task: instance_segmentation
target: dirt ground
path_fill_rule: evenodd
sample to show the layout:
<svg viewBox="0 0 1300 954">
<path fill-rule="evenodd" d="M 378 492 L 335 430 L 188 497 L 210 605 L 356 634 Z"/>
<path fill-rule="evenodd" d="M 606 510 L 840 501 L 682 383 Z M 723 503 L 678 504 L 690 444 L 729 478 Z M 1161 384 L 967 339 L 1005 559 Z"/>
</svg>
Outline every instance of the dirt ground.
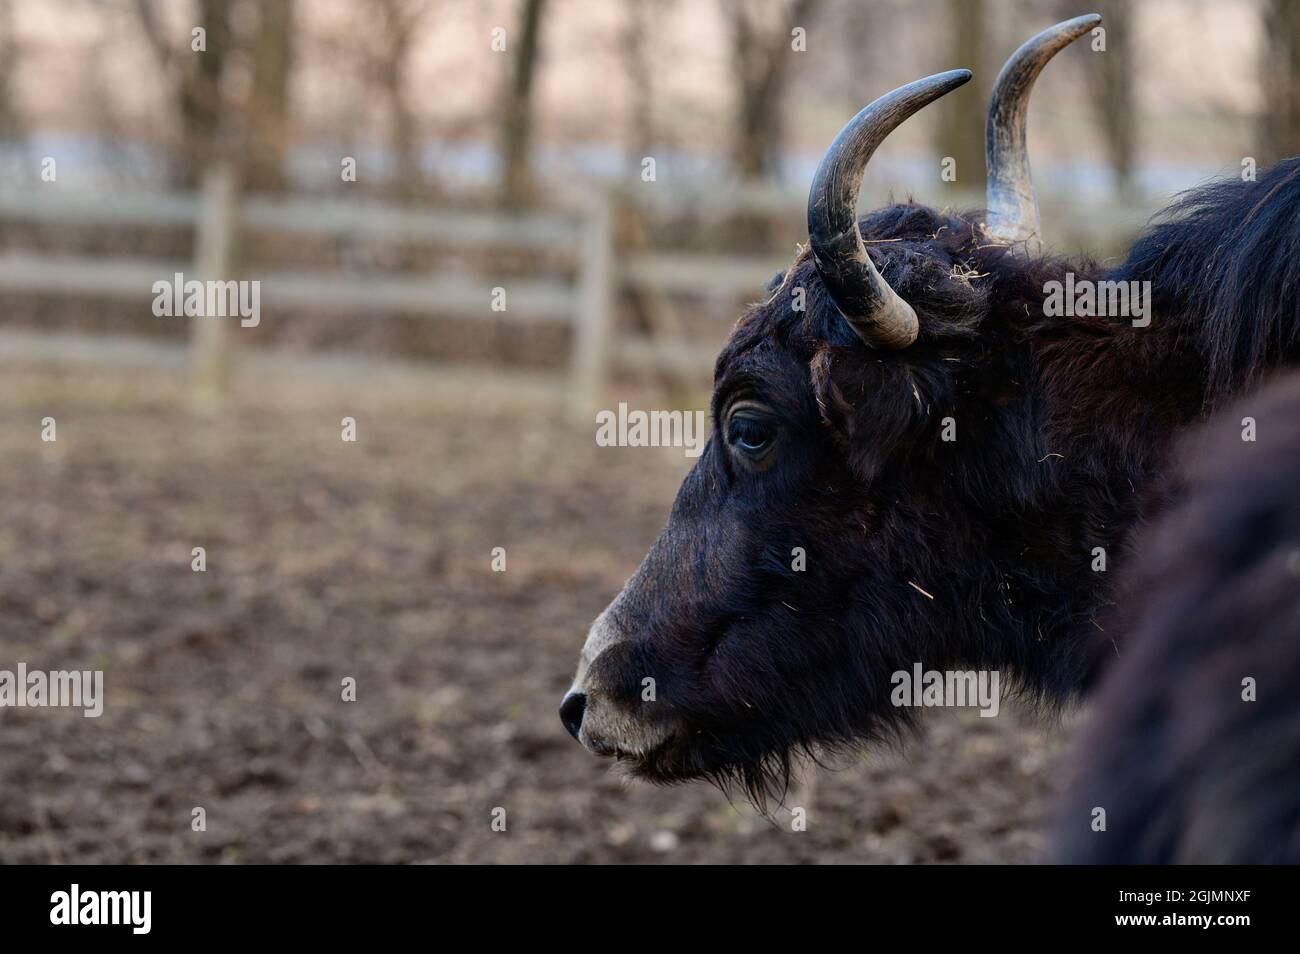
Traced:
<svg viewBox="0 0 1300 954">
<path fill-rule="evenodd" d="M 293 399 L 244 388 L 220 417 L 195 416 L 174 383 L 162 379 L 5 368 L 0 389 L 0 668 L 104 669 L 107 699 L 101 719 L 57 709 L 0 709 L 0 862 L 1025 862 L 1039 859 L 1065 732 L 1007 712 L 993 720 L 960 713 L 930 717 L 926 737 L 903 753 L 880 752 L 816 776 L 805 831 L 792 832 L 788 812 L 766 819 L 707 785 L 662 789 L 627 782 L 568 738 L 555 715 L 588 624 L 621 585 L 661 526 L 687 463 L 680 450 L 598 448 L 588 431 L 543 414 L 402 405 L 338 393 Z M 343 415 L 357 417 L 358 442 L 339 439 Z M 194 546 L 206 547 L 207 572 L 190 570 Z M 491 550 L 506 548 L 507 572 L 491 572 Z M 56 419 L 57 441 L 40 441 L 41 419 Z M 206 810 L 206 832 L 190 830 L 195 806 Z M 356 702 L 340 699 L 345 677 L 356 678 Z M 497 807 L 506 809 L 506 832 L 490 827 Z"/>
</svg>

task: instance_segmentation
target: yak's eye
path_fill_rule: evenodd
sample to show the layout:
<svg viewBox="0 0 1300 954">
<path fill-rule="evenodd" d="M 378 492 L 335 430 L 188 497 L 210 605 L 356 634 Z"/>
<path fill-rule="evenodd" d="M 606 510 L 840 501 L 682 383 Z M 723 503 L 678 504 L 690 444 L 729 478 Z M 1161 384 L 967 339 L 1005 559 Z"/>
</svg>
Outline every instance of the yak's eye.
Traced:
<svg viewBox="0 0 1300 954">
<path fill-rule="evenodd" d="M 774 429 L 770 423 L 755 417 L 737 414 L 731 417 L 728 424 L 728 439 L 731 445 L 741 451 L 753 455 L 759 455 L 770 446 L 775 436 Z"/>
</svg>

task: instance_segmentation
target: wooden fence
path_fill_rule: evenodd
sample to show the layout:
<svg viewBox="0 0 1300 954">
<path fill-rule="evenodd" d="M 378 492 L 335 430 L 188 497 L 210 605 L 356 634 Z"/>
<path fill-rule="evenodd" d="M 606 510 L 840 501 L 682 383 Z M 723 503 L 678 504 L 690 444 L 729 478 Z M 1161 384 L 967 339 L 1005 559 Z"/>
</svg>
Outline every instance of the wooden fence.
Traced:
<svg viewBox="0 0 1300 954">
<path fill-rule="evenodd" d="M 419 209 L 369 201 L 238 195 L 228 170 L 211 168 L 198 194 L 69 193 L 52 185 L 20 192 L 0 190 L 0 221 L 87 227 L 179 227 L 194 230 L 193 255 L 187 260 L 149 260 L 137 257 L 52 254 L 9 251 L 0 255 L 0 292 L 142 301 L 152 298 L 154 283 L 182 272 L 187 280 L 257 279 L 261 300 L 278 308 L 304 307 L 455 318 L 567 324 L 572 331 L 570 365 L 551 382 L 576 410 L 597 407 L 613 365 L 675 373 L 697 372 L 711 366 L 714 351 L 660 335 L 615 334 L 615 297 L 622 289 L 652 289 L 658 294 L 706 290 L 713 295 L 757 296 L 775 266 L 772 258 L 715 258 L 649 251 L 615 258 L 613 196 L 597 192 L 572 211 L 512 213 Z M 396 243 L 442 243 L 463 251 L 536 251 L 559 263 L 533 277 L 502 279 L 445 271 L 419 274 L 376 271 L 362 273 L 320 269 L 268 270 L 233 261 L 241 235 L 258 232 Z M 219 400 L 231 371 L 230 329 L 237 319 L 203 319 L 192 322 L 189 362 L 195 396 L 205 403 Z M 492 311 L 495 289 L 505 289 L 505 309 Z M 147 355 L 158 350 L 119 348 L 120 353 Z M 32 341 L 32 335 L 9 337 L 11 353 L 14 340 Z"/>
<path fill-rule="evenodd" d="M 686 212 L 704 224 L 739 216 L 798 215 L 805 199 L 801 195 L 761 185 L 709 191 L 655 190 L 634 196 L 594 192 L 572 211 L 512 213 L 412 208 L 388 203 L 313 197 L 239 196 L 229 171 L 214 166 L 197 194 L 71 193 L 52 184 L 20 192 L 0 190 L 0 221 L 91 227 L 177 227 L 194 230 L 193 254 L 186 260 L 159 261 L 126 256 L 78 256 L 10 251 L 0 255 L 0 291 L 142 301 L 150 299 L 154 283 L 180 272 L 198 281 L 257 278 L 262 300 L 275 306 L 567 325 L 572 329 L 569 367 L 545 379 L 544 389 L 583 413 L 601 403 L 605 385 L 615 367 L 651 371 L 663 377 L 702 379 L 711 367 L 717 344 L 692 344 L 672 301 L 680 294 L 734 301 L 757 298 L 773 271 L 789 262 L 794 245 L 775 255 L 712 255 L 652 249 L 644 242 L 615 249 L 614 202 L 633 203 L 647 220 Z M 441 244 L 469 251 L 533 251 L 550 264 L 531 277 L 504 280 L 445 271 L 416 274 L 388 271 L 268 270 L 233 261 L 242 234 L 271 233 L 386 243 Z M 229 337 L 234 319 L 205 319 L 192 322 L 189 363 L 195 396 L 205 403 L 219 400 L 231 372 Z M 1140 222 L 1138 209 L 1093 207 L 1076 217 L 1096 230 L 1129 230 Z M 650 316 L 647 333 L 632 334 L 615 329 L 615 301 L 622 294 L 638 295 Z M 0 357 L 22 357 L 21 352 L 58 357 L 52 338 L 0 332 Z M 106 339 L 104 354 L 132 355 L 141 361 L 160 350 Z M 266 367 L 269 356 L 248 348 L 235 360 Z M 506 310 L 492 311 L 494 288 L 506 289 Z M 339 371 L 339 356 L 320 356 L 320 364 Z M 69 352 L 87 353 L 84 341 Z"/>
</svg>

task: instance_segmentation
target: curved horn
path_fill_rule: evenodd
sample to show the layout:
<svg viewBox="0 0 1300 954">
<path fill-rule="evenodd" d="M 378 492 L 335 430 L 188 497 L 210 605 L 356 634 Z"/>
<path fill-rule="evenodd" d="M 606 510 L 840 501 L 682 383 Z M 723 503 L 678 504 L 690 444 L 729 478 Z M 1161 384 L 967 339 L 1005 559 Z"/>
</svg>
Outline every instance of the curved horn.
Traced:
<svg viewBox="0 0 1300 954">
<path fill-rule="evenodd" d="M 1100 15 L 1088 14 L 1062 22 L 1038 34 L 1019 47 L 1006 62 L 996 80 L 990 102 L 986 127 L 987 193 L 987 229 L 994 238 L 1009 242 L 1025 242 L 1027 250 L 1036 254 L 1040 244 L 1038 208 L 1031 178 L 1026 145 L 1026 120 L 1029 97 L 1034 81 L 1050 59 L 1072 42 L 1087 33 L 1102 21 Z"/>
<path fill-rule="evenodd" d="M 963 69 L 937 74 L 900 87 L 870 103 L 843 127 L 821 161 L 810 191 L 808 203 L 808 225 L 810 245 L 818 272 L 839 309 L 854 330 L 870 346 L 886 349 L 904 348 L 915 341 L 919 328 L 914 310 L 894 292 L 872 264 L 858 228 L 856 206 L 865 168 L 876 148 L 891 131 L 919 109 L 968 81 L 972 73 Z"/>
</svg>

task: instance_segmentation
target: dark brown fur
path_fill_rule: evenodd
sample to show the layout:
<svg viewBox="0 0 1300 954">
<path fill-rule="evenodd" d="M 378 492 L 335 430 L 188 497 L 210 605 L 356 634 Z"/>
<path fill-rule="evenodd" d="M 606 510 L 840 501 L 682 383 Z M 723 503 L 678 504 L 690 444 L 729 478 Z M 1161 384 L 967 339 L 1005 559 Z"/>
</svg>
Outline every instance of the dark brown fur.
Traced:
<svg viewBox="0 0 1300 954">
<path fill-rule="evenodd" d="M 1300 336 L 1300 188 L 1296 163 L 1287 161 L 1252 183 L 1228 181 L 1192 193 L 1140 241 L 1119 269 L 1038 257 L 989 241 L 974 216 L 952 215 L 909 203 L 885 208 L 862 220 L 861 233 L 882 275 L 920 316 L 920 338 L 895 353 L 869 350 L 842 319 L 806 252 L 740 320 L 717 362 L 713 401 L 714 435 L 678 495 L 667 527 L 621 598 L 614 619 L 626 642 L 593 664 L 592 679 L 633 719 L 653 719 L 668 739 L 634 763 L 640 775 L 662 782 L 697 777 L 738 781 L 756 795 L 783 783 L 794 755 L 890 737 L 910 724 L 911 711 L 888 703 L 890 675 L 917 662 L 934 669 L 998 669 L 1030 695 L 1056 702 L 1085 686 L 1096 661 L 1092 649 L 1112 600 L 1111 579 L 1142 516 L 1162 498 L 1170 443 L 1180 431 L 1270 367 L 1296 361 Z M 1127 316 L 1051 318 L 1044 314 L 1045 284 L 1069 273 L 1080 279 L 1150 280 L 1156 311 L 1149 327 L 1135 328 Z M 765 407 L 777 448 L 759 469 L 734 446 L 727 412 L 738 395 Z M 659 685 L 658 707 L 647 711 L 636 690 L 646 675 Z M 955 420 L 957 441 L 941 441 L 945 417 Z M 806 571 L 791 569 L 795 547 L 807 551 Z M 1092 569 L 1096 546 L 1107 553 L 1107 571 Z"/>
<path fill-rule="evenodd" d="M 1292 376 L 1239 402 L 1183 446 L 1175 502 L 1143 538 L 1133 556 L 1120 600 L 1125 610 L 1115 627 L 1127 634 L 1121 651 L 1099 646 L 1105 678 L 1091 702 L 1092 722 L 1071 763 L 1079 767 L 1069 786 L 1058 832 L 1061 860 L 1096 863 L 1300 863 L 1300 531 L 1300 373 Z M 1243 441 L 1243 418 L 1255 420 L 1256 441 Z M 1094 809 L 1105 809 L 1106 830 L 1094 831 Z M 1255 681 L 1255 699 L 1244 699 L 1246 679 Z"/>
</svg>

